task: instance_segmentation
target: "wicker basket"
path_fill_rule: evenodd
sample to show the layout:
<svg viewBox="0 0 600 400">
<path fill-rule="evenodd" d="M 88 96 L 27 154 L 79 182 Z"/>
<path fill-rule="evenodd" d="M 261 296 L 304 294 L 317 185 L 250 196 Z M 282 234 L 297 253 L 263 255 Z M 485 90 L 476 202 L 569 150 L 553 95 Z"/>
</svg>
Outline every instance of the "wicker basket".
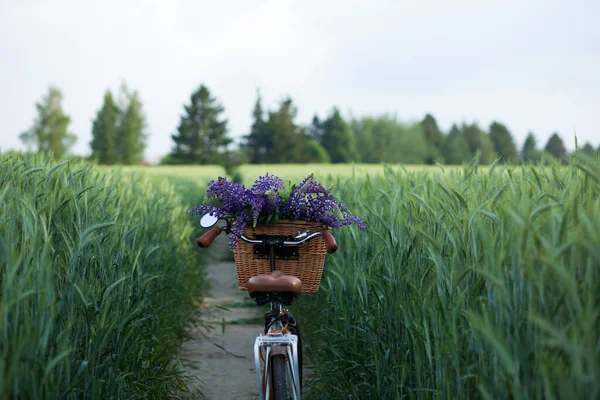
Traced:
<svg viewBox="0 0 600 400">
<path fill-rule="evenodd" d="M 302 281 L 302 293 L 318 293 L 326 252 L 325 240 L 319 235 L 309 241 L 298 246 L 298 256 L 294 259 L 281 259 L 276 256 L 276 270 L 282 271 L 287 275 L 294 275 Z M 255 246 L 239 240 L 234 251 L 234 257 L 236 266 L 239 290 L 247 290 L 247 282 L 251 276 L 270 273 L 270 259 L 258 258 L 254 251 Z M 259 225 L 255 229 L 245 228 L 244 235 L 249 238 L 255 238 L 255 235 L 292 236 L 303 230 L 310 229 L 309 234 L 327 229 L 321 224 L 292 220 L 281 220 L 276 224 Z"/>
</svg>

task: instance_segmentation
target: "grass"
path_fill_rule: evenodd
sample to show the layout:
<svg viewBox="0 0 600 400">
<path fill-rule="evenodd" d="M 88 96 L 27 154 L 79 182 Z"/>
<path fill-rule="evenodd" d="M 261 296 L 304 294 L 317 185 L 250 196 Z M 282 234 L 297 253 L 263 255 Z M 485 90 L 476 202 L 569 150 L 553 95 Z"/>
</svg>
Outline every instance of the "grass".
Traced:
<svg viewBox="0 0 600 400">
<path fill-rule="evenodd" d="M 317 398 L 326 392 L 329 398 L 489 398 L 596 398 L 600 396 L 600 337 L 600 279 L 598 269 L 600 258 L 596 245 L 600 242 L 600 167 L 595 159 L 572 159 L 572 166 L 546 165 L 542 167 L 479 166 L 476 161 L 465 167 L 354 165 L 277 165 L 241 166 L 245 185 L 268 172 L 296 182 L 313 171 L 317 179 L 335 187 L 340 198 L 356 213 L 365 217 L 372 230 L 366 235 L 352 229 L 336 233 L 341 250 L 328 258 L 320 294 L 303 297 L 298 304 L 308 353 L 316 362 L 316 371 L 307 388 L 307 395 Z M 207 181 L 225 173 L 217 167 L 182 167 L 146 167 L 147 174 L 185 181 L 202 193 Z"/>
<path fill-rule="evenodd" d="M 600 247 L 600 165 L 596 159 L 573 159 L 570 167 L 481 167 L 475 162 L 466 167 L 353 165 L 243 165 L 240 170 L 246 185 L 268 172 L 296 182 L 313 171 L 317 179 L 331 186 L 354 213 L 363 216 L 371 228 L 367 234 L 349 228 L 335 234 L 341 250 L 328 257 L 319 295 L 301 297 L 297 306 L 307 352 L 315 363 L 314 377 L 307 383 L 306 396 L 350 399 L 451 398 L 522 399 L 600 398 Z M 181 215 L 191 205 L 200 203 L 208 181 L 225 174 L 219 166 L 96 168 L 78 164 L 59 166 L 43 158 L 2 155 L 0 201 L 5 212 L 0 219 L 0 397 L 65 398 L 165 398 L 177 391 L 179 372 L 173 355 L 180 342 L 188 319 L 195 313 L 190 304 L 202 293 L 203 277 L 188 243 L 195 232 Z"/>
<path fill-rule="evenodd" d="M 188 325 L 196 318 L 195 300 L 201 300 L 205 287 L 204 273 L 190 239 L 194 233 L 185 216 L 184 201 L 171 185 L 158 185 L 135 174 L 121 174 L 74 162 L 57 163 L 44 156 L 0 154 L 0 205 L 3 211 L 0 218 L 0 398 L 65 399 L 95 398 L 164 399 L 182 389 L 182 372 L 176 355 Z"/>
<path fill-rule="evenodd" d="M 240 166 L 239 170 L 243 178 L 243 183 L 250 187 L 256 178 L 267 173 L 274 174 L 287 181 L 298 182 L 313 172 L 318 180 L 338 178 L 357 178 L 369 176 L 382 176 L 388 168 L 397 171 L 425 171 L 436 173 L 441 171 L 439 166 L 416 165 L 404 166 L 396 165 L 388 166 L 381 164 L 276 164 L 261 165 L 247 164 Z M 150 176 L 168 179 L 174 177 L 194 183 L 204 191 L 209 180 L 227 175 L 221 166 L 187 166 L 165 166 L 131 167 L 122 168 L 126 171 L 142 171 Z M 443 167 L 447 169 L 454 169 L 459 167 Z"/>
<path fill-rule="evenodd" d="M 357 214 L 365 217 L 371 229 L 366 234 L 350 228 L 335 234 L 341 249 L 328 258 L 319 294 L 301 297 L 297 307 L 309 354 L 317 361 L 315 376 L 309 383 L 308 396 L 347 399 L 453 398 L 522 399 L 600 398 L 600 270 L 600 165 L 596 159 L 575 160 L 570 168 L 496 167 L 476 174 L 477 164 L 431 176 L 420 172 L 388 170 L 385 175 L 359 180 L 338 180 L 338 195 Z"/>
</svg>

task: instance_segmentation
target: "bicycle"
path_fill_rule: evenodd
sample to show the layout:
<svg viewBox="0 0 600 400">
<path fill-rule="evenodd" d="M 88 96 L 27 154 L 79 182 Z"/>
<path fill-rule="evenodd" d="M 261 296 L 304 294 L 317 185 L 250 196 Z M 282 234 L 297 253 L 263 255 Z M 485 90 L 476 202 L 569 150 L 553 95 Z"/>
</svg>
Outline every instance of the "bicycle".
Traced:
<svg viewBox="0 0 600 400">
<path fill-rule="evenodd" d="M 326 230 L 309 234 L 309 230 L 304 230 L 291 237 L 287 236 L 274 236 L 264 235 L 257 239 L 250 239 L 243 235 L 235 235 L 241 240 L 257 247 L 257 252 L 268 255 L 271 274 L 261 274 L 250 277 L 247 283 L 249 296 L 260 306 L 271 303 L 271 310 L 266 313 L 264 333 L 258 334 L 254 346 L 254 357 L 259 395 L 260 399 L 278 400 L 289 399 L 300 400 L 302 387 L 302 345 L 298 323 L 288 309 L 296 298 L 302 293 L 302 281 L 297 277 L 276 270 L 276 256 L 286 253 L 285 249 L 296 248 L 320 235 L 324 238 L 327 253 L 334 253 L 338 248 L 333 236 Z M 207 248 L 217 236 L 223 232 L 234 235 L 227 220 L 227 225 L 213 227 L 219 220 L 208 213 L 201 218 L 200 225 L 205 228 L 214 227 L 197 239 L 198 247 Z"/>
</svg>

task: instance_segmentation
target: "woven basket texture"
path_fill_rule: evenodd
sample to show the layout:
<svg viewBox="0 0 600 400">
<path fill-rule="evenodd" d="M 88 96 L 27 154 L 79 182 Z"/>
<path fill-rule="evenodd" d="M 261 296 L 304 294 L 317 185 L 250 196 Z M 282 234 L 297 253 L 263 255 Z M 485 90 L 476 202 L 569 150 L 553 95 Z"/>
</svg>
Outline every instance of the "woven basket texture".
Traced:
<svg viewBox="0 0 600 400">
<path fill-rule="evenodd" d="M 298 277 L 302 282 L 302 293 L 317 293 L 320 284 L 326 252 L 325 241 L 320 235 L 298 246 L 298 259 L 281 259 L 276 256 L 276 270 L 284 272 L 284 274 Z M 249 244 L 240 240 L 235 248 L 234 253 L 239 290 L 247 290 L 247 283 L 250 277 L 257 275 L 270 273 L 270 259 L 260 259 L 255 254 L 255 245 Z M 299 231 L 310 230 L 308 234 L 328 229 L 321 224 L 292 220 L 281 220 L 274 224 L 268 224 L 260 225 L 253 229 L 251 227 L 244 230 L 244 236 L 253 239 L 258 235 L 289 236 L 296 235 Z"/>
</svg>

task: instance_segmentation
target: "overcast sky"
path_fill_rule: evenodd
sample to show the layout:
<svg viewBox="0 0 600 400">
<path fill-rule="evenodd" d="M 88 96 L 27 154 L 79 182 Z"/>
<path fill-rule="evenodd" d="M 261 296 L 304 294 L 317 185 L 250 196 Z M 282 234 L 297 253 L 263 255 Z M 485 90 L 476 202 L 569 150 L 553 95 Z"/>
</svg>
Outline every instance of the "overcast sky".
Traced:
<svg viewBox="0 0 600 400">
<path fill-rule="evenodd" d="M 171 150 L 171 139 L 190 93 L 204 83 L 225 107 L 231 135 L 238 137 L 248 132 L 257 88 L 261 91 L 266 108 L 275 108 L 284 97 L 290 95 L 298 107 L 298 123 L 308 123 L 316 112 L 323 118 L 336 105 L 346 117 L 390 113 L 405 121 L 420 119 L 429 111 L 445 131 L 455 122 L 477 122 L 486 128 L 493 119 L 507 124 L 520 146 L 528 132 L 533 130 L 541 147 L 555 130 L 572 150 L 574 132 L 581 143 L 589 141 L 597 148 L 600 143 L 600 0 L 406 1 L 289 1 L 281 0 L 245 1 L 200 0 L 140 1 L 0 0 L 0 146 L 1 150 L 22 148 L 17 135 L 31 126 L 35 113 L 34 104 L 45 95 L 50 84 L 64 91 L 63 109 L 72 117 L 71 131 L 79 136 L 73 152 L 88 155 L 92 123 L 107 88 L 117 92 L 122 81 L 140 93 L 148 123 L 149 143 L 145 156 L 152 161 Z"/>
</svg>

